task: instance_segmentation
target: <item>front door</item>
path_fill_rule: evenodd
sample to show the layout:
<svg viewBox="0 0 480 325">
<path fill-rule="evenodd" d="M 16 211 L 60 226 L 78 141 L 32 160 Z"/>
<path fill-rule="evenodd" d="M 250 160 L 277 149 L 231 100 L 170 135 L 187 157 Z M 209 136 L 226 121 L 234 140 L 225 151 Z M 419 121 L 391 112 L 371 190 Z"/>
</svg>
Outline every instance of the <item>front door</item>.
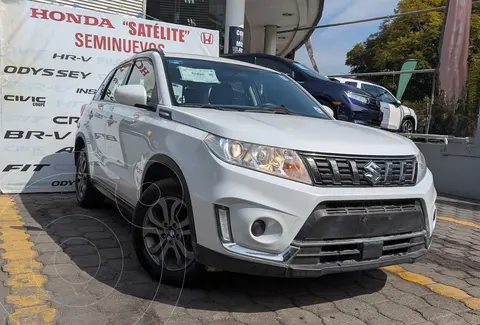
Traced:
<svg viewBox="0 0 480 325">
<path fill-rule="evenodd" d="M 402 112 L 397 104 L 397 100 L 387 89 L 377 86 L 369 84 L 362 83 L 361 88 L 376 97 L 381 103 L 381 109 L 383 113 L 383 119 L 381 125 L 382 128 L 392 130 L 398 130 L 400 126 L 403 116 Z"/>
<path fill-rule="evenodd" d="M 122 199 L 133 205 L 135 205 L 138 198 L 137 195 L 138 188 L 141 187 L 141 179 L 143 175 L 143 171 L 142 166 L 155 149 L 152 140 L 157 138 L 157 134 L 153 135 L 154 130 L 152 121 L 155 121 L 158 99 L 154 67 L 152 61 L 147 58 L 142 58 L 135 61 L 129 78 L 125 84 L 130 85 L 140 85 L 144 86 L 147 94 L 147 105 L 130 106 L 116 103 L 112 114 L 106 124 L 107 133 L 119 141 L 107 143 L 106 148 L 108 156 L 111 158 L 109 168 L 117 177 L 115 184 L 117 189 L 117 193 L 122 193 Z"/>
<path fill-rule="evenodd" d="M 102 154 L 102 175 L 100 182 L 111 191 L 115 192 L 115 179 L 119 177 L 111 170 L 112 158 L 109 152 L 111 145 L 119 140 L 109 132 L 111 129 L 106 127 L 108 126 L 112 118 L 114 109 L 117 104 L 114 94 L 116 89 L 120 86 L 124 84 L 129 73 L 132 63 L 130 62 L 118 67 L 114 73 L 102 97 L 101 106 L 99 110 L 98 119 L 99 121 L 101 118 L 102 128 L 95 132 L 95 137 L 100 144 L 101 142 Z"/>
</svg>

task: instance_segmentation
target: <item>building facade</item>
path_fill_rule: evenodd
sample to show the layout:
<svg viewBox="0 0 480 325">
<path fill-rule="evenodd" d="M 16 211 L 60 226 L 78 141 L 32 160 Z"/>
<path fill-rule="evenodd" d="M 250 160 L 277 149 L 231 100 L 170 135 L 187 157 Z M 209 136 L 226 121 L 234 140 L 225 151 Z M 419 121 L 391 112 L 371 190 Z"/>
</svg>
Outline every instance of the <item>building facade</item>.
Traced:
<svg viewBox="0 0 480 325">
<path fill-rule="evenodd" d="M 259 52 L 287 56 L 303 45 L 310 36 L 313 30 L 307 28 L 317 25 L 322 15 L 324 0 L 93 0 L 36 0 L 37 2 L 61 5 L 98 11 L 106 13 L 123 15 L 161 21 L 178 24 L 218 30 L 220 31 L 220 45 L 222 53 L 241 52 Z"/>
</svg>

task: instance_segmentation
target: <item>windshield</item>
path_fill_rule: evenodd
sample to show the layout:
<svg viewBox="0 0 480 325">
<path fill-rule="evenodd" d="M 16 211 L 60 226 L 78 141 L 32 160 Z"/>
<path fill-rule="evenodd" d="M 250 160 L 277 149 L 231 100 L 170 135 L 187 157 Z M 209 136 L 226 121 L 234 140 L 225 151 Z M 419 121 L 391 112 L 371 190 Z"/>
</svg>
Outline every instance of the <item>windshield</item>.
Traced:
<svg viewBox="0 0 480 325">
<path fill-rule="evenodd" d="M 307 67 L 296 61 L 294 61 L 293 64 L 309 75 L 313 77 L 319 78 L 323 80 L 331 81 L 327 76 L 319 73 L 312 69 Z"/>
<path fill-rule="evenodd" d="M 242 66 L 237 64 L 225 63 L 199 59 L 188 59 L 172 57 L 167 57 L 167 65 L 170 81 L 174 94 L 173 102 L 178 106 L 204 106 L 208 108 L 217 108 L 227 110 L 252 110 L 259 113 L 273 113 L 272 108 L 281 108 L 286 112 L 306 116 L 327 119 L 331 119 L 301 88 L 294 83 L 285 75 L 260 69 Z"/>
</svg>

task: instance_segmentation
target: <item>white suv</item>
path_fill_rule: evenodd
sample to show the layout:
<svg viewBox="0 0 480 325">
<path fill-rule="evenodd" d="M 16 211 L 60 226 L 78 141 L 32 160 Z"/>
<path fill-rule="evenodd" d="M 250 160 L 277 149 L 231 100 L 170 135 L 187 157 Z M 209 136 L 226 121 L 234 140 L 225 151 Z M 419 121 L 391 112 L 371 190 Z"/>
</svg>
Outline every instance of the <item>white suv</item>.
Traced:
<svg viewBox="0 0 480 325">
<path fill-rule="evenodd" d="M 310 277 L 330 273 L 367 269 L 399 263 L 411 263 L 426 253 L 430 246 L 436 215 L 436 195 L 432 175 L 426 166 L 424 158 L 414 143 L 404 137 L 380 130 L 334 120 L 309 93 L 287 76 L 260 66 L 227 59 L 181 54 L 165 55 L 155 49 L 138 54 L 122 63 L 108 75 L 90 104 L 83 106 L 75 143 L 75 155 L 77 170 L 76 187 L 78 203 L 83 207 L 99 206 L 106 196 L 133 213 L 133 241 L 138 258 L 151 275 L 175 284 L 194 279 L 208 266 L 214 269 L 275 276 Z"/>
<path fill-rule="evenodd" d="M 385 88 L 376 84 L 356 79 L 334 77 L 334 79 L 342 83 L 350 85 L 357 88 L 363 89 L 379 99 L 381 103 L 381 109 L 383 113 L 383 119 L 381 123 L 381 128 L 387 129 L 393 131 L 399 131 L 403 133 L 415 133 L 417 126 L 417 117 L 415 111 L 409 107 L 403 106 L 399 100 L 398 100 Z"/>
</svg>

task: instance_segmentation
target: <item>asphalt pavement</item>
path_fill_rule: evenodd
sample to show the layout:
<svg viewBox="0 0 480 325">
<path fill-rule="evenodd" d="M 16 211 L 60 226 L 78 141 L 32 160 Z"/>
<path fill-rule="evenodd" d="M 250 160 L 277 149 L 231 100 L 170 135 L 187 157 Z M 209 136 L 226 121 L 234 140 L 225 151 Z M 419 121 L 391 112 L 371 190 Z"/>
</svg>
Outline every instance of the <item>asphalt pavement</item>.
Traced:
<svg viewBox="0 0 480 325">
<path fill-rule="evenodd" d="M 480 324 L 480 203 L 440 197 L 438 201 L 438 219 L 432 249 L 423 260 L 415 263 L 362 272 L 326 276 L 315 279 L 282 279 L 215 272 L 208 273 L 196 288 L 176 288 L 154 282 L 140 266 L 134 254 L 130 234 L 130 224 L 111 204 L 97 210 L 87 210 L 77 207 L 74 194 L 22 194 L 14 196 L 0 195 L 0 262 L 2 266 L 0 296 L 3 307 L 0 313 L 0 323 L 21 325 L 52 324 L 132 325 L 137 324 L 202 324 L 236 324 L 255 325 L 286 324 L 362 325 L 430 324 L 444 325 Z"/>
</svg>

